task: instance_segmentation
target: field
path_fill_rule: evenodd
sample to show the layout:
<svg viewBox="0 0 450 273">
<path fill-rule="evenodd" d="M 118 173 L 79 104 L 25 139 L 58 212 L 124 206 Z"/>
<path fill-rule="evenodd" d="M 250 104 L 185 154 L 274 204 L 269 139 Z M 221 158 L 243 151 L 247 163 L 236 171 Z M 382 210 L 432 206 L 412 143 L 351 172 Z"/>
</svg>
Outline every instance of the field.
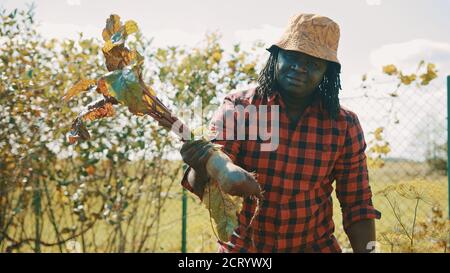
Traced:
<svg viewBox="0 0 450 273">
<path fill-rule="evenodd" d="M 376 208 L 382 212 L 382 218 L 376 224 L 378 240 L 382 239 L 381 233 L 394 234 L 399 225 L 397 220 L 387 200 L 380 191 L 391 185 L 398 185 L 402 184 L 413 185 L 419 190 L 423 190 L 424 200 L 420 202 L 417 211 L 416 222 L 425 221 L 430 217 L 432 206 L 439 205 L 442 209 L 444 219 L 448 214 L 448 201 L 447 197 L 448 191 L 447 176 L 433 175 L 420 179 L 414 177 L 423 177 L 426 173 L 426 167 L 419 163 L 407 162 L 388 162 L 384 168 L 370 172 L 371 185 L 374 196 L 373 201 Z M 217 248 L 216 239 L 210 223 L 208 212 L 192 194 L 188 193 L 188 198 L 187 247 L 188 252 L 215 252 Z M 161 224 L 162 235 L 159 242 L 160 251 L 176 252 L 180 251 L 181 239 L 181 198 L 174 198 L 169 202 Z M 393 196 L 394 204 L 396 201 L 400 212 L 402 222 L 410 228 L 414 220 L 416 200 Z M 336 226 L 336 235 L 345 251 L 350 247 L 341 224 L 341 212 L 337 200 L 334 195 L 334 219 Z M 391 249 L 391 245 L 381 244 L 381 252 L 398 252 L 403 249 L 397 248 Z M 414 251 L 433 251 L 428 243 L 420 242 L 419 247 Z M 181 197 L 181 191 L 174 193 L 177 197 Z M 408 239 L 400 235 L 399 240 Z"/>
<path fill-rule="evenodd" d="M 33 207 L 24 208 L 15 217 L 8 234 L 21 244 L 13 246 L 15 252 L 32 252 L 36 250 L 36 242 L 30 238 L 41 237 L 40 252 L 181 252 L 182 216 L 182 191 L 179 182 L 181 172 L 174 179 L 161 181 L 161 192 L 147 188 L 136 202 L 122 212 L 121 216 L 101 215 L 91 226 L 89 221 L 84 222 L 77 219 L 77 213 L 73 213 L 71 202 L 61 201 L 60 190 L 50 188 L 52 204 L 62 204 L 45 207 L 52 212 L 37 218 Z M 376 222 L 377 236 L 382 252 L 447 252 L 447 247 L 449 230 L 447 217 L 448 213 L 448 191 L 447 176 L 426 173 L 427 168 L 423 164 L 401 161 L 399 162 L 389 162 L 381 169 L 370 172 L 371 185 L 374 196 L 374 205 L 382 214 L 382 219 Z M 217 248 L 216 238 L 208 211 L 193 194 L 187 193 L 187 252 L 215 252 Z M 340 207 L 334 195 L 334 218 L 337 238 L 345 252 L 351 251 L 347 238 L 342 229 Z M 92 197 L 84 205 L 86 210 L 106 212 L 102 199 Z M 59 227 L 61 237 L 70 238 L 62 244 L 52 244 L 47 242 L 56 241 L 55 226 Z M 175 170 L 179 163 L 165 164 L 168 169 Z M 414 246 L 406 233 L 411 236 L 414 225 Z M 102 185 L 101 181 L 90 181 L 91 185 Z M 11 242 L 0 251 L 8 251 Z M 76 234 L 85 229 L 89 230 L 81 235 Z M 56 222 L 51 219 L 51 214 L 56 215 Z M 122 222 L 117 221 L 117 217 L 123 217 Z M 130 168 L 129 173 L 135 172 L 135 168 Z M 398 191 L 401 184 L 403 191 Z M 137 185 L 130 185 L 131 189 Z"/>
</svg>

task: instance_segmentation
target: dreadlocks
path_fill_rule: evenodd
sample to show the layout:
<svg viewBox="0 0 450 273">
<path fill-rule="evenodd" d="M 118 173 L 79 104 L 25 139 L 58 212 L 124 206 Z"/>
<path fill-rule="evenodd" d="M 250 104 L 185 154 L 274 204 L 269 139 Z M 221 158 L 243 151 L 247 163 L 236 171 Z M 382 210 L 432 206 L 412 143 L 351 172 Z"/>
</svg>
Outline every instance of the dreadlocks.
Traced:
<svg viewBox="0 0 450 273">
<path fill-rule="evenodd" d="M 327 69 L 321 82 L 318 86 L 317 90 L 325 107 L 333 119 L 336 119 L 338 115 L 340 106 L 338 95 L 341 89 L 340 76 L 340 65 L 333 62 L 327 62 Z M 265 66 L 260 73 L 258 80 L 258 86 L 256 90 L 257 95 L 261 97 L 273 95 L 272 94 L 277 87 L 275 77 L 275 69 L 279 52 L 279 48 L 273 47 L 269 58 Z"/>
</svg>

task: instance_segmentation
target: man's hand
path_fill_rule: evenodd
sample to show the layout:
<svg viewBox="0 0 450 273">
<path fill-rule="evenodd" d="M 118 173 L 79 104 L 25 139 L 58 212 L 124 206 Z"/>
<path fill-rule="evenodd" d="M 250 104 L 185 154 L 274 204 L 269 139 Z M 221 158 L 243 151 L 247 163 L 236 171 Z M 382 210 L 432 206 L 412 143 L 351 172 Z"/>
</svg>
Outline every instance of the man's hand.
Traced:
<svg viewBox="0 0 450 273">
<path fill-rule="evenodd" d="M 210 142 L 202 139 L 190 142 L 185 142 L 182 147 L 180 151 L 183 161 L 191 167 L 197 172 L 202 173 L 206 173 L 206 164 L 208 160 L 211 155 L 211 152 L 214 145 Z"/>
<path fill-rule="evenodd" d="M 365 219 L 367 220 L 362 220 L 354 223 L 348 228 L 347 233 L 349 239 L 354 253 L 367 253 L 372 251 L 375 246 L 374 244 L 371 248 L 368 244 L 371 242 L 375 242 L 376 240 L 375 221 L 372 219 Z"/>
<path fill-rule="evenodd" d="M 195 194 L 201 198 L 203 194 L 205 184 L 208 180 L 208 175 L 206 169 L 206 165 L 212 153 L 213 144 L 211 142 L 204 140 L 198 140 L 190 142 L 185 142 L 181 148 L 180 153 L 184 162 L 189 165 L 192 169 L 188 176 L 188 181 L 192 188 Z"/>
</svg>

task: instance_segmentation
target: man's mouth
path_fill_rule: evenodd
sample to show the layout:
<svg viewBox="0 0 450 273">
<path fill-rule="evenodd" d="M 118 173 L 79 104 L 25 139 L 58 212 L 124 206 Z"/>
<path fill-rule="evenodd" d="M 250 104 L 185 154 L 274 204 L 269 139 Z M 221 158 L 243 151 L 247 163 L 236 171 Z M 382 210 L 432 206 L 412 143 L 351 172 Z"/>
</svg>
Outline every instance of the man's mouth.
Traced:
<svg viewBox="0 0 450 273">
<path fill-rule="evenodd" d="M 286 76 L 286 77 L 288 81 L 289 82 L 295 85 L 302 85 L 306 84 L 306 81 L 300 80 L 300 79 L 288 76 Z"/>
</svg>

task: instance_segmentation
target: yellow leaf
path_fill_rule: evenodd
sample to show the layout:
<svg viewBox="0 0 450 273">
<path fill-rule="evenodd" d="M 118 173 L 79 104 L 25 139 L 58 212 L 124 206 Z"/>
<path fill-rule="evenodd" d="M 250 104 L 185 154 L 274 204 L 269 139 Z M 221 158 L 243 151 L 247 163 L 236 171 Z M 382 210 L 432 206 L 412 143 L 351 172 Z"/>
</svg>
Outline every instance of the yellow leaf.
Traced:
<svg viewBox="0 0 450 273">
<path fill-rule="evenodd" d="M 110 28 L 114 31 L 112 32 L 116 32 L 120 30 L 121 23 L 120 20 L 120 16 L 116 15 L 117 14 L 113 14 L 110 17 L 111 22 L 112 20 L 112 28 Z"/>
<path fill-rule="evenodd" d="M 416 80 L 416 75 L 414 74 L 408 75 L 404 75 L 400 73 L 400 81 L 405 85 L 409 85 L 414 81 Z"/>
<path fill-rule="evenodd" d="M 115 112 L 113 107 L 111 103 L 105 103 L 101 105 L 99 105 L 99 106 L 89 110 L 86 114 L 82 116 L 82 120 L 85 121 L 92 121 L 106 117 L 111 117 L 115 115 Z"/>
<path fill-rule="evenodd" d="M 382 127 L 380 127 L 376 129 L 374 133 L 375 139 L 379 141 L 383 140 L 382 139 L 382 135 L 384 128 Z"/>
<path fill-rule="evenodd" d="M 383 73 L 387 74 L 388 75 L 395 75 L 399 72 L 398 71 L 395 65 L 391 64 L 390 65 L 384 66 L 383 69 Z"/>
<path fill-rule="evenodd" d="M 144 60 L 144 59 L 140 53 L 136 50 L 132 50 L 130 54 L 130 60 L 135 62 L 138 66 L 139 65 L 143 64 Z"/>
<path fill-rule="evenodd" d="M 430 62 L 427 66 L 427 72 L 421 75 L 420 74 L 421 81 L 421 85 L 428 85 L 429 83 L 430 82 L 436 78 L 437 78 L 437 70 L 435 69 L 435 65 L 431 63 Z"/>
<path fill-rule="evenodd" d="M 63 100 L 66 102 L 71 98 L 74 96 L 79 94 L 79 93 L 88 91 L 91 88 L 96 85 L 96 81 L 93 80 L 83 79 L 78 82 L 71 88 L 68 91 L 63 97 Z"/>
<path fill-rule="evenodd" d="M 235 70 L 237 61 L 235 60 L 231 60 L 229 61 L 228 62 L 228 66 L 231 70 Z"/>
<path fill-rule="evenodd" d="M 147 87 L 146 85 L 147 89 L 152 96 L 156 97 L 156 93 L 154 89 L 152 87 L 148 86 Z"/>
<path fill-rule="evenodd" d="M 205 186 L 205 191 L 202 202 L 210 212 L 210 217 L 214 220 L 215 224 L 215 233 L 217 232 L 218 239 L 225 241 L 229 241 L 230 237 L 233 233 L 238 224 L 237 214 L 241 211 L 243 199 L 241 197 L 237 197 L 226 194 L 221 190 L 216 180 L 211 179 Z"/>
<path fill-rule="evenodd" d="M 389 153 L 391 150 L 388 144 L 384 144 L 386 145 L 380 147 L 379 152 L 381 154 L 385 154 L 385 155 Z"/>
<path fill-rule="evenodd" d="M 138 32 L 138 27 L 136 22 L 132 20 L 128 20 L 130 21 L 126 21 L 124 25 L 125 34 L 128 35 L 132 34 L 133 33 Z"/>
<path fill-rule="evenodd" d="M 106 24 L 106 26 L 102 33 L 102 38 L 103 36 L 104 41 L 106 41 L 110 40 L 112 35 L 120 30 L 121 27 L 120 16 L 113 14 L 107 19 Z"/>
<path fill-rule="evenodd" d="M 153 98 L 148 96 L 149 95 L 144 95 L 142 98 L 147 104 L 151 106 L 155 106 L 157 112 L 164 112 L 164 109 L 157 105 Z M 154 90 L 153 89 L 149 89 L 150 94 L 151 94 L 156 97 L 154 94 Z"/>
<path fill-rule="evenodd" d="M 104 45 L 102 50 L 106 53 L 110 51 L 114 46 L 111 40 L 107 40 Z"/>
<path fill-rule="evenodd" d="M 217 63 L 219 63 L 222 57 L 222 55 L 220 51 L 217 51 L 213 53 L 212 56 L 213 60 Z"/>
<path fill-rule="evenodd" d="M 249 74 L 253 71 L 255 67 L 255 63 L 250 63 L 246 65 L 245 65 L 243 69 L 243 72 L 247 74 Z"/>
<path fill-rule="evenodd" d="M 367 164 L 370 169 L 378 169 L 383 167 L 384 165 L 384 160 L 383 160 L 379 158 L 374 158 L 368 157 L 367 160 Z"/>
<path fill-rule="evenodd" d="M 121 69 L 130 64 L 134 55 L 133 54 L 128 48 L 124 47 L 124 45 L 116 45 L 108 52 L 104 52 L 105 58 L 107 60 L 105 60 L 108 71 L 111 71 Z"/>
<path fill-rule="evenodd" d="M 107 28 L 103 29 L 102 33 L 102 37 L 104 41 L 106 41 L 110 40 L 110 36 L 111 36 L 108 30 L 106 29 Z"/>
</svg>

